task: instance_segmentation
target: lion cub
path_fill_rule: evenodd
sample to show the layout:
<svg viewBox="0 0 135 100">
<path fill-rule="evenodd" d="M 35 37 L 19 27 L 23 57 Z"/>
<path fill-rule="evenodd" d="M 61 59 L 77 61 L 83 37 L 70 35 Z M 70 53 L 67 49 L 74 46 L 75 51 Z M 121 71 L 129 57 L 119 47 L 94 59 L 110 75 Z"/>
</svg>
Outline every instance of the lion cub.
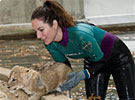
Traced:
<svg viewBox="0 0 135 100">
<path fill-rule="evenodd" d="M 68 81 L 68 73 L 73 71 L 71 69 L 71 68 L 64 64 L 60 63 L 56 63 L 51 66 L 43 69 L 44 70 L 38 71 L 37 71 L 20 66 L 15 66 L 12 70 L 10 76 L 9 75 L 8 87 L 10 91 L 10 92 L 14 92 L 19 89 L 23 89 L 27 94 L 31 95 L 28 100 L 37 100 L 42 96 L 56 89 L 59 85 L 63 84 L 67 79 Z"/>
</svg>

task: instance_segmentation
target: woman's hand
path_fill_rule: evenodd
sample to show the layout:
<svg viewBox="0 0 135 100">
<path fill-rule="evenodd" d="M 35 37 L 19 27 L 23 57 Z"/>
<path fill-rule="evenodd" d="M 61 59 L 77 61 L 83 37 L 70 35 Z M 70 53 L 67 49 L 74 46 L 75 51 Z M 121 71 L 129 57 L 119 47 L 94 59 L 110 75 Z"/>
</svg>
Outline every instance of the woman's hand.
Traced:
<svg viewBox="0 0 135 100">
<path fill-rule="evenodd" d="M 75 72 L 69 73 L 68 78 L 69 76 L 69 80 L 64 83 L 64 84 L 59 87 L 58 91 L 62 91 L 69 90 L 76 86 L 80 83 L 81 80 L 84 80 L 90 78 L 90 75 L 87 69 L 84 70 L 79 72 Z"/>
</svg>

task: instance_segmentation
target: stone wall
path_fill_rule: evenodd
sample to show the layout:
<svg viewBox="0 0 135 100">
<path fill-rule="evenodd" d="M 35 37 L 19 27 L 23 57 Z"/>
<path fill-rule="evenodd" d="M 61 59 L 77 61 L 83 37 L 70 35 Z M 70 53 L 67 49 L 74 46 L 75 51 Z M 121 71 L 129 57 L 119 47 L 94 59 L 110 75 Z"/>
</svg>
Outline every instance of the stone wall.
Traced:
<svg viewBox="0 0 135 100">
<path fill-rule="evenodd" d="M 30 17 L 31 13 L 35 7 L 36 6 L 36 2 L 31 2 L 34 0 L 2 0 L 0 3 L 0 24 L 4 24 L 19 23 L 25 23 L 30 21 Z"/>
<path fill-rule="evenodd" d="M 5 24 L 22 23 L 29 23 L 30 21 L 30 19 L 32 12 L 37 6 L 42 5 L 42 3 L 45 1 L 43 0 L 0 0 L 0 24 Z M 85 1 L 81 0 L 58 0 L 58 2 L 60 2 L 66 10 L 78 19 L 79 18 L 80 18 L 84 17 L 83 2 Z"/>
</svg>

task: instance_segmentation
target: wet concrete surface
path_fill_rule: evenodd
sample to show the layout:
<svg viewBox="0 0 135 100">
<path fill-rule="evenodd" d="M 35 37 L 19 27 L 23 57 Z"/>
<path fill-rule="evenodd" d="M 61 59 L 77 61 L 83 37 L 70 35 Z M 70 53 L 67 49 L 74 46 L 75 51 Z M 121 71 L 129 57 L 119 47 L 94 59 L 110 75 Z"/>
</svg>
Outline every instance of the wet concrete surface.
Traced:
<svg viewBox="0 0 135 100">
<path fill-rule="evenodd" d="M 21 40 L 0 40 L 0 67 L 3 67 L 10 68 L 14 66 L 20 64 L 18 65 L 29 66 L 27 67 L 32 66 L 39 66 L 41 65 L 37 63 L 42 63 L 43 61 L 43 63 L 50 59 L 50 55 L 49 54 L 44 47 L 42 43 L 42 41 L 34 39 L 25 40 L 23 39 Z"/>
</svg>

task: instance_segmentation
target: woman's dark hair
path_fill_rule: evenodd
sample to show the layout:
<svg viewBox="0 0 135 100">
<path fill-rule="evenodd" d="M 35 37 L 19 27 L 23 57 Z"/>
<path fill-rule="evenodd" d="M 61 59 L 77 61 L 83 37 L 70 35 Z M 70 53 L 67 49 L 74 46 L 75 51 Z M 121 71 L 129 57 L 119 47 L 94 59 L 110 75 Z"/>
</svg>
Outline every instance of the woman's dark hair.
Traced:
<svg viewBox="0 0 135 100">
<path fill-rule="evenodd" d="M 44 6 L 41 6 L 35 9 L 32 14 L 31 19 L 32 20 L 38 18 L 36 19 L 40 19 L 42 20 L 46 23 L 47 23 L 52 26 L 53 22 L 53 20 L 57 20 L 60 27 L 62 28 L 64 27 L 75 26 L 75 23 L 73 17 L 60 5 L 57 1 L 53 0 L 46 0 L 43 5 Z"/>
</svg>

